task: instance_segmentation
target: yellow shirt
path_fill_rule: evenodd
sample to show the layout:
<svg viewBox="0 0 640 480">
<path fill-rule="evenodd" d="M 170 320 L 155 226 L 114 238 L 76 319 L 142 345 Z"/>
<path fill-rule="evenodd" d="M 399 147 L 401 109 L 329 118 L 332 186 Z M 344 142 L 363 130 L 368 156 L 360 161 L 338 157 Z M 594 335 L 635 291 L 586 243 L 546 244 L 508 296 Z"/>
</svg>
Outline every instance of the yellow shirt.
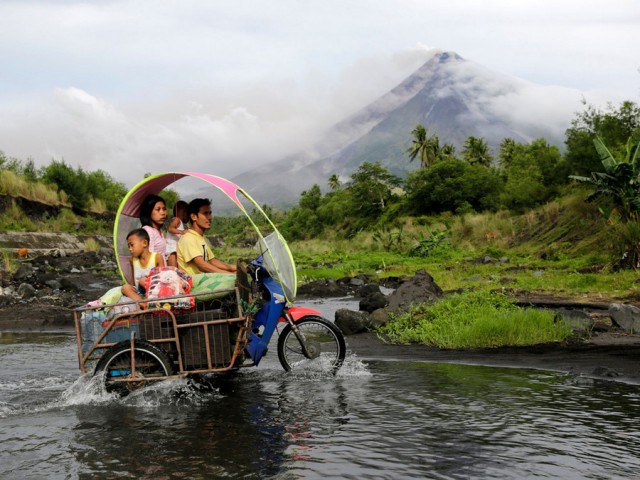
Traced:
<svg viewBox="0 0 640 480">
<path fill-rule="evenodd" d="M 203 257 L 204 261 L 208 262 L 208 260 L 215 257 L 207 239 L 190 228 L 179 240 L 177 249 L 178 267 L 184 271 L 189 275 L 193 275 L 202 273 L 193 261 L 196 257 Z"/>
</svg>

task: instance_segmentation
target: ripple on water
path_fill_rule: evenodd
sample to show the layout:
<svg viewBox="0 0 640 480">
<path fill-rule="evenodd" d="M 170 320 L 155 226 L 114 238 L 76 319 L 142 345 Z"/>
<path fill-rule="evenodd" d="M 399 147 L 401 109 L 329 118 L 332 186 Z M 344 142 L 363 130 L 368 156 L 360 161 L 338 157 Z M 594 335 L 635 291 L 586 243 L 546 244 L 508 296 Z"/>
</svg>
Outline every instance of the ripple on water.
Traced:
<svg viewBox="0 0 640 480">
<path fill-rule="evenodd" d="M 42 344 L 36 348 L 24 341 L 21 346 L 0 344 L 2 362 L 14 367 L 0 371 L 0 478 L 38 478 L 44 472 L 58 478 L 176 477 L 315 478 L 625 478 L 640 470 L 640 433 L 636 426 L 640 402 L 640 387 L 595 380 L 583 381 L 569 375 L 528 370 L 411 362 L 364 362 L 350 354 L 336 375 L 282 371 L 276 356 L 268 356 L 259 368 L 243 370 L 235 377 L 209 379 L 198 386 L 184 380 L 161 382 L 123 398 L 105 393 L 100 377 L 78 377 L 74 345 L 68 342 Z M 63 366 L 53 373 L 50 365 Z M 38 362 L 28 363 L 36 354 Z"/>
</svg>

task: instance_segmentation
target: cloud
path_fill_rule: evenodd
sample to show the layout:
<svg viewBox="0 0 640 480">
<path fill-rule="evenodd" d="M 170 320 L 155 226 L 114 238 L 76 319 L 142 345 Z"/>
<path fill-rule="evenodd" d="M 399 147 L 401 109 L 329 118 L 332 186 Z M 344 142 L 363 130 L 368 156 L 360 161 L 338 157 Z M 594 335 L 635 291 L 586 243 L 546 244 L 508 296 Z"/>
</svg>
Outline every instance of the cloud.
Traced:
<svg viewBox="0 0 640 480">
<path fill-rule="evenodd" d="M 56 88 L 52 93 L 24 102 L 18 99 L 0 113 L 0 148 L 10 147 L 8 154 L 22 158 L 33 157 L 37 165 L 47 164 L 52 159 L 63 159 L 73 166 L 81 166 L 88 170 L 102 169 L 130 186 L 147 172 L 179 170 L 185 168 L 208 171 L 224 176 L 234 176 L 257 165 L 273 162 L 293 153 L 310 148 L 330 126 L 385 92 L 417 68 L 429 54 L 424 46 L 419 46 L 387 57 L 383 55 L 367 57 L 353 64 L 337 80 L 321 74 L 306 82 L 273 79 L 221 92 L 202 88 L 196 88 L 161 97 L 158 101 L 132 100 L 113 102 L 78 87 Z"/>
<path fill-rule="evenodd" d="M 232 176 L 257 164 L 264 164 L 312 147 L 327 128 L 375 100 L 416 70 L 431 54 L 422 42 L 452 50 L 495 71 L 508 73 L 542 84 L 564 84 L 574 90 L 542 95 L 533 84 L 522 83 L 518 90 L 501 92 L 492 106 L 496 114 L 512 115 L 514 122 L 536 122 L 534 107 L 547 106 L 544 120 L 565 118 L 579 89 L 636 92 L 638 88 L 638 62 L 635 47 L 640 42 L 635 0 L 611 0 L 603 10 L 598 0 L 571 1 L 509 2 L 505 0 L 432 2 L 401 0 L 397 2 L 301 2 L 289 0 L 232 2 L 188 0 L 179 3 L 147 0 L 73 1 L 11 0 L 0 3 L 0 147 L 7 155 L 33 159 L 39 166 L 57 157 L 88 169 L 101 168 L 130 185 L 146 172 L 186 167 Z M 499 91 L 502 85 L 496 81 L 483 87 Z"/>
</svg>

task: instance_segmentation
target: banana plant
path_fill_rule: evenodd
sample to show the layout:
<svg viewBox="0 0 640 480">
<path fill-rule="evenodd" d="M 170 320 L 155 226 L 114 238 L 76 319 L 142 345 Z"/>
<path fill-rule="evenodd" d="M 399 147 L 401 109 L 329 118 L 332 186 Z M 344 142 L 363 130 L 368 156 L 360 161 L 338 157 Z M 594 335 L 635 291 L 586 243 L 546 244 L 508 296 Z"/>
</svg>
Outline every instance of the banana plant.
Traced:
<svg viewBox="0 0 640 480">
<path fill-rule="evenodd" d="M 596 189 L 587 197 L 587 201 L 595 201 L 603 198 L 611 201 L 611 207 L 601 207 L 600 211 L 605 215 L 610 223 L 634 221 L 639 220 L 640 208 L 640 142 L 634 146 L 630 137 L 625 147 L 625 156 L 620 159 L 615 157 L 600 138 L 596 137 L 593 142 L 599 155 L 604 171 L 600 172 L 592 172 L 590 177 L 578 176 L 569 176 L 573 179 L 593 185 Z"/>
</svg>

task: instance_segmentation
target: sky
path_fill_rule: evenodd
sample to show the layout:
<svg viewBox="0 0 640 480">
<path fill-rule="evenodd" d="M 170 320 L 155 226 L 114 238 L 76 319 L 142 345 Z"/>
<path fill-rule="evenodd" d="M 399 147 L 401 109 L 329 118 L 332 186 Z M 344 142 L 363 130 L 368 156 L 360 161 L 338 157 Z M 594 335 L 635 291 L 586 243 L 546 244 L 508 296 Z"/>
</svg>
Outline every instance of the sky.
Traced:
<svg viewBox="0 0 640 480">
<path fill-rule="evenodd" d="M 552 121 L 567 125 L 574 113 L 581 110 L 581 100 L 598 105 L 625 100 L 640 101 L 640 3 L 636 0 L 565 0 L 487 0 L 394 0 L 278 0 L 262 1 L 180 0 L 79 1 L 67 0 L 0 0 L 0 150 L 10 157 L 33 159 L 38 167 L 56 159 L 87 170 L 101 169 L 130 187 L 148 172 L 195 170 L 231 177 L 250 169 L 252 165 L 268 163 L 308 148 L 321 139 L 325 130 L 388 91 L 422 65 L 436 49 L 453 52 L 494 72 L 520 78 L 534 85 L 562 87 L 550 103 L 558 115 Z M 522 115 L 540 99 L 522 97 Z"/>
</svg>

